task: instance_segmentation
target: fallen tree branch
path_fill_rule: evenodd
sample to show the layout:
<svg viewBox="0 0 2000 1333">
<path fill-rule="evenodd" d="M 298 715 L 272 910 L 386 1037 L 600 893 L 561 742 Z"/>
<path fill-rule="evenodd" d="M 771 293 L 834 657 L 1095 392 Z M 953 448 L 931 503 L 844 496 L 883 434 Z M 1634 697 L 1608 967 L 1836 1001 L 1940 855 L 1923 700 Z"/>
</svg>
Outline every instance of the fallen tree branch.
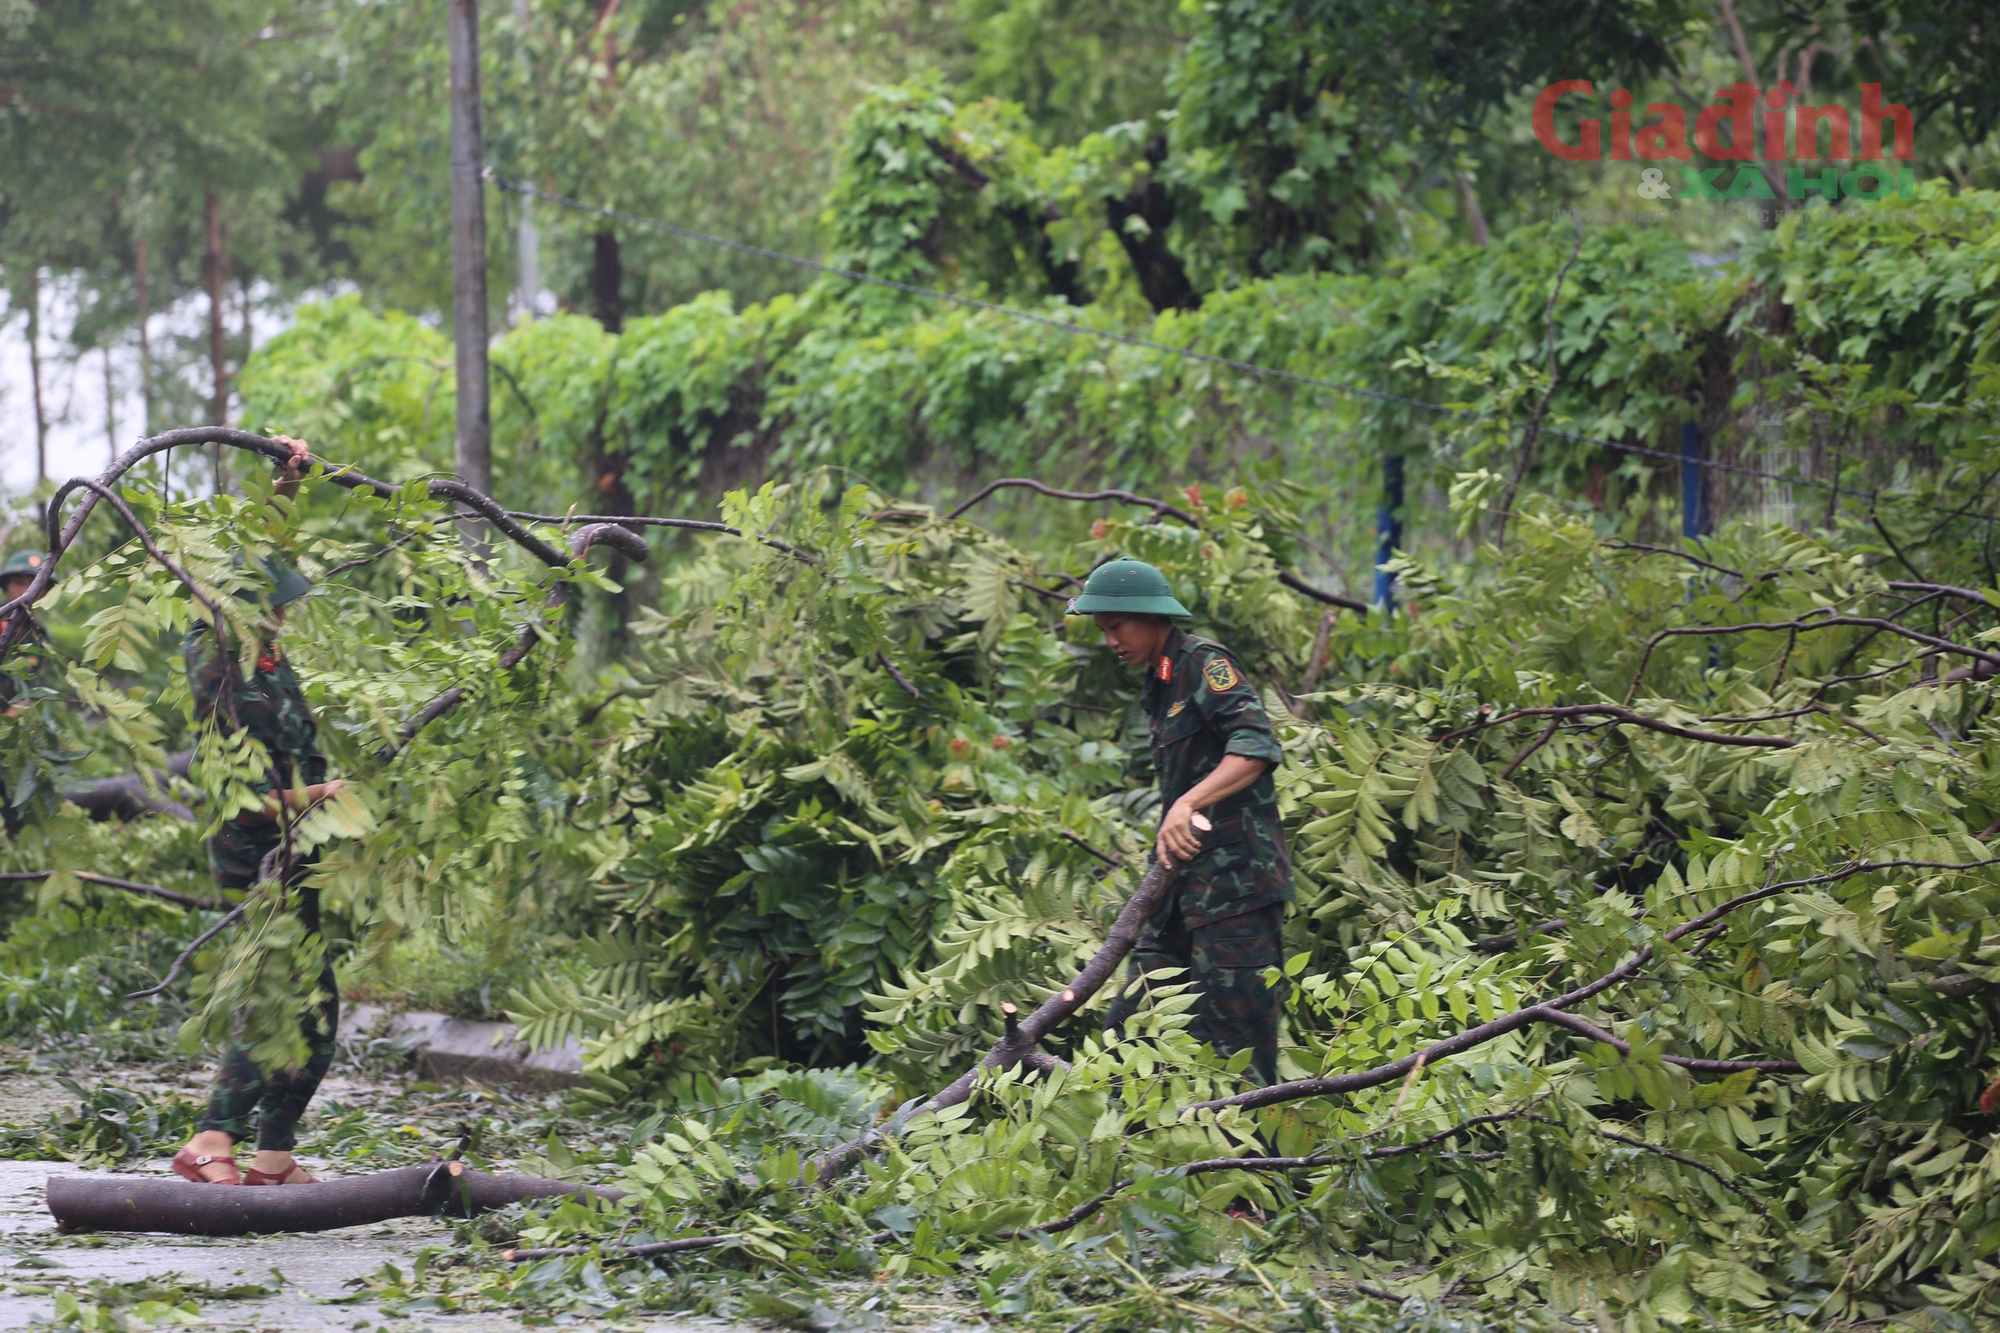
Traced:
<svg viewBox="0 0 2000 1333">
<path fill-rule="evenodd" d="M 156 454 L 173 449 L 207 444 L 222 445 L 262 455 L 281 466 L 295 462 L 291 447 L 271 438 L 218 425 L 172 430 L 137 442 L 94 479 L 74 478 L 59 486 L 46 507 L 49 549 L 26 589 L 17 597 L 0 605 L 0 658 L 4 658 L 28 631 L 28 609 L 47 593 L 62 557 L 73 545 L 100 498 L 123 504 L 109 489 L 132 468 Z M 428 493 L 463 504 L 544 564 L 558 568 L 568 563 L 564 553 L 531 533 L 485 494 L 454 478 L 431 478 L 424 483 Z M 324 481 L 348 489 L 366 490 L 384 500 L 400 499 L 404 488 L 309 456 L 303 465 L 320 464 Z M 67 497 L 80 489 L 85 493 L 65 521 L 60 516 Z"/>
<path fill-rule="evenodd" d="M 195 754 L 190 748 L 170 756 L 164 770 L 154 770 L 150 786 L 144 776 L 135 774 L 87 782 L 61 791 L 61 798 L 83 808 L 94 821 L 129 820 L 150 813 L 166 814 L 183 822 L 197 822 L 194 813 L 186 804 L 153 793 L 167 787 L 172 779 L 188 779 Z"/>
<path fill-rule="evenodd" d="M 1804 633 L 1838 627 L 1856 627 L 1894 634 L 1943 652 L 1965 656 L 1990 669 L 2000 669 L 1999 655 L 1905 627 L 1888 618 L 1845 615 L 1826 607 L 1827 614 L 1784 622 L 1750 622 L 1727 626 L 1678 626 L 1657 631 L 1647 642 L 1639 664 L 1625 697 L 1627 703 L 1631 702 L 1640 688 L 1653 651 L 1661 642 L 1673 637 L 1710 637 L 1762 631 Z"/>
<path fill-rule="evenodd" d="M 1136 944 L 1140 931 L 1178 872 L 1178 868 L 1156 860 L 1152 863 L 1120 913 L 1099 950 L 1064 989 L 1041 1004 L 1030 1016 L 1016 1023 L 1010 1014 L 1005 1034 L 991 1049 L 952 1083 L 905 1114 L 899 1113 L 885 1130 L 875 1131 L 814 1156 L 805 1166 L 810 1178 L 824 1183 L 838 1175 L 888 1132 L 897 1132 L 912 1119 L 966 1102 L 980 1070 L 1013 1068 L 1037 1053 L 1034 1046 L 1085 1004 L 1110 977 Z"/>
<path fill-rule="evenodd" d="M 223 910 L 231 905 L 223 900 L 198 898 L 156 885 L 88 872 L 71 872 L 73 877 L 83 882 L 121 889 L 150 896 L 195 910 Z M 0 873 L 0 881 L 29 882 L 44 880 L 56 872 L 45 870 Z"/>
<path fill-rule="evenodd" d="M 1159 1174 L 1186 1177 L 1231 1170 L 1264 1171 L 1303 1169 L 1408 1155 L 1429 1148 L 1477 1127 L 1525 1118 L 1544 1120 L 1523 1111 L 1477 1116 L 1413 1143 L 1344 1154 L 1337 1153 L 1289 1157 L 1230 1157 L 1206 1159 L 1165 1168 Z M 1046 1223 L 992 1233 L 995 1239 L 1013 1239 L 1032 1234 L 1056 1234 L 1070 1229 L 1097 1213 L 1121 1192 L 1138 1182 L 1134 1177 L 1117 1182 L 1059 1218 Z"/>
<path fill-rule="evenodd" d="M 1805 1073 L 1804 1066 L 1796 1061 L 1784 1060 L 1717 1060 L 1682 1056 L 1674 1053 L 1662 1053 L 1660 1058 L 1663 1062 L 1698 1072 L 1728 1074 L 1749 1070 L 1770 1073 Z M 1543 1020 L 1568 1029 L 1615 1049 L 1622 1055 L 1631 1055 L 1631 1045 L 1581 1016 L 1557 1010 L 1546 1015 Z"/>
<path fill-rule="evenodd" d="M 182 582 L 213 615 L 218 648 L 224 645 L 221 610 L 153 541 L 150 534 L 111 487 L 132 468 L 158 452 L 201 444 L 224 445 L 263 455 L 281 466 L 321 466 L 321 479 L 344 488 L 365 490 L 385 500 L 401 497 L 404 488 L 310 456 L 297 460 L 289 444 L 248 432 L 213 426 L 173 430 L 138 442 L 95 479 L 75 477 L 59 486 L 45 510 L 48 542 L 46 557 L 22 594 L 0 606 L 0 660 L 28 633 L 29 609 L 48 591 L 63 554 L 73 545 L 100 498 L 115 507 L 137 533 L 148 554 Z M 634 559 L 645 560 L 650 552 L 643 539 L 612 521 L 597 519 L 572 538 L 568 554 L 542 541 L 487 495 L 453 478 L 431 478 L 425 484 L 426 492 L 464 505 L 546 565 L 559 570 L 585 554 L 593 542 L 602 541 Z M 400 744 L 382 747 L 376 757 L 389 759 L 425 725 L 458 705 L 467 696 L 464 687 L 456 686 L 431 701 L 399 730 Z M 86 492 L 66 521 L 61 521 L 61 508 L 71 492 Z M 508 667 L 518 662 L 533 642 L 518 643 Z"/>
<path fill-rule="evenodd" d="M 1526 1007 L 1461 1032 L 1397 1060 L 1352 1073 L 1275 1084 L 1183 1107 L 1181 1112 L 1216 1111 L 1231 1107 L 1255 1109 L 1310 1097 L 1344 1095 L 1398 1081 L 1417 1070 L 1538 1022 L 1567 1024 L 1557 1014 L 1634 976 L 1656 956 L 1657 945 L 1647 944 L 1614 969 L 1555 998 Z M 1963 871 L 2000 864 L 2000 856 L 1965 862 L 1937 862 L 1902 859 L 1857 863 L 1819 875 L 1769 884 L 1734 897 L 1665 932 L 1659 943 L 1671 943 L 1709 926 L 1740 907 L 1801 887 L 1838 882 L 1860 875 L 1888 869 L 1917 868 Z"/>
<path fill-rule="evenodd" d="M 1736 735 L 1689 728 L 1618 705 L 1604 704 L 1581 704 L 1577 705 L 1528 707 L 1486 717 L 1473 725 L 1434 737 L 1432 742 L 1441 744 L 1490 729 L 1510 721 L 1531 717 L 1549 717 L 1557 722 L 1578 717 L 1600 717 L 1664 734 L 1715 744 L 1768 748 L 1792 748 L 1802 743 L 1793 738 L 1752 735 Z M 1530 753 L 1554 733 L 1549 730 L 1530 748 Z"/>
<path fill-rule="evenodd" d="M 127 1231 L 222 1236 L 322 1231 L 378 1223 L 394 1218 L 440 1214 L 471 1217 L 521 1202 L 572 1197 L 617 1201 L 622 1192 L 533 1177 L 486 1174 L 452 1161 L 401 1168 L 338 1180 L 276 1188 L 218 1187 L 169 1178 L 122 1175 L 49 1177 L 45 1199 L 59 1230 L 66 1232 Z"/>
</svg>

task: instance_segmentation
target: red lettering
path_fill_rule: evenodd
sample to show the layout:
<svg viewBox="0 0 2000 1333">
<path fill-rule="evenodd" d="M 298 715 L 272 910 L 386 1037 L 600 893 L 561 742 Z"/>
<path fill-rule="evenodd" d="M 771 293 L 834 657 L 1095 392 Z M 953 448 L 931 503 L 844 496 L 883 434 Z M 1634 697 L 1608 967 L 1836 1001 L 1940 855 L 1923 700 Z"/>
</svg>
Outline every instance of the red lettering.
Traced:
<svg viewBox="0 0 2000 1333">
<path fill-rule="evenodd" d="M 1693 142 L 1705 155 L 1715 160 L 1749 161 L 1754 158 L 1753 142 L 1754 134 L 1753 110 L 1758 91 L 1755 85 L 1737 81 L 1716 92 L 1719 103 L 1708 106 L 1698 113 Z M 1717 131 L 1725 121 L 1730 125 L 1731 141 L 1727 146 L 1721 145 Z"/>
<path fill-rule="evenodd" d="M 1797 109 L 1796 136 L 1796 158 L 1803 160 L 1819 160 L 1819 126 L 1823 121 L 1828 127 L 1829 157 L 1834 160 L 1850 160 L 1852 156 L 1849 114 L 1839 105 L 1830 104 L 1822 106 L 1801 105 Z"/>
<path fill-rule="evenodd" d="M 1611 160 L 1628 161 L 1632 159 L 1631 142 L 1631 119 L 1629 111 L 1633 98 L 1629 91 L 1621 88 L 1613 91 L 1610 100 L 1614 109 L 1611 118 L 1611 146 L 1609 156 Z"/>
<path fill-rule="evenodd" d="M 1763 155 L 1766 160 L 1784 160 L 1787 156 L 1785 103 L 1797 92 L 1790 80 L 1781 80 L 1779 84 L 1768 91 L 1765 97 L 1764 132 Z"/>
<path fill-rule="evenodd" d="M 1662 116 L 1661 122 L 1641 126 L 1636 133 L 1634 146 L 1637 157 L 1646 161 L 1687 160 L 1692 156 L 1685 137 L 1685 110 L 1674 104 L 1655 102 L 1647 105 L 1646 114 Z"/>
<path fill-rule="evenodd" d="M 1882 157 L 1881 129 L 1885 120 L 1893 125 L 1893 150 L 1891 156 L 1900 160 L 1914 157 L 1914 127 L 1912 115 L 1908 108 L 1900 104 L 1882 105 L 1882 86 L 1878 83 L 1863 83 L 1862 94 L 1859 158 L 1864 159 L 1878 159 Z"/>
<path fill-rule="evenodd" d="M 1555 156 L 1570 161 L 1597 160 L 1601 157 L 1599 122 L 1594 117 L 1579 120 L 1579 142 L 1575 145 L 1564 144 L 1556 135 L 1554 117 L 1556 104 L 1565 93 L 1578 92 L 1587 95 L 1594 91 L 1594 84 L 1588 79 L 1570 79 L 1556 82 L 1546 87 L 1536 98 L 1532 112 L 1532 128 L 1538 142 Z"/>
</svg>

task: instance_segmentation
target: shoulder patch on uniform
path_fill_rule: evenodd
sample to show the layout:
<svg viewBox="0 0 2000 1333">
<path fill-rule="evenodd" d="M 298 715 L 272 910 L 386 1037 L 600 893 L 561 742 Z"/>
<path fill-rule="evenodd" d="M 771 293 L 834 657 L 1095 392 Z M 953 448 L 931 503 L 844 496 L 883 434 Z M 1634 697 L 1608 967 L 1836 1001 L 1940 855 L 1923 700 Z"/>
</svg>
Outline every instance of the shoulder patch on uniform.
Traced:
<svg viewBox="0 0 2000 1333">
<path fill-rule="evenodd" d="M 1203 674 L 1208 684 L 1217 692 L 1223 692 L 1234 688 L 1240 683 L 1241 679 L 1232 663 L 1225 657 L 1218 656 L 1210 659 L 1203 666 Z"/>
<path fill-rule="evenodd" d="M 1176 700 L 1168 710 L 1166 716 L 1170 718 L 1176 716 L 1185 709 L 1187 701 L 1184 699 Z"/>
</svg>

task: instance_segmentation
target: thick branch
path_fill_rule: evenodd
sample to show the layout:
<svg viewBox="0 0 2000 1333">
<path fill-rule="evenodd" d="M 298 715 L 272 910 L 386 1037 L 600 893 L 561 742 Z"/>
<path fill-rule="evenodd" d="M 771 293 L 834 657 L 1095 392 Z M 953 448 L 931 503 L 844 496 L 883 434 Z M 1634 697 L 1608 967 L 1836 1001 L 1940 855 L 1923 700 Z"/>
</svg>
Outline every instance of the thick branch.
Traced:
<svg viewBox="0 0 2000 1333">
<path fill-rule="evenodd" d="M 1120 913 L 1100 949 L 1062 992 L 1049 998 L 1024 1020 L 1009 1024 L 1007 1033 L 976 1063 L 952 1083 L 891 1124 L 897 1129 L 914 1117 L 946 1109 L 966 1101 L 982 1068 L 1010 1068 L 1032 1054 L 1037 1043 L 1091 999 L 1135 946 L 1140 932 L 1179 869 L 1155 860 Z M 816 1180 L 827 1181 L 840 1173 L 882 1136 L 878 1131 L 820 1153 L 809 1165 Z"/>
<path fill-rule="evenodd" d="M 1801 743 L 1792 738 L 1752 735 L 1746 736 L 1692 729 L 1618 705 L 1598 704 L 1523 708 L 1485 718 L 1480 723 L 1433 738 L 1440 744 L 1518 719 L 1529 717 L 1548 717 L 1558 722 L 1571 718 L 1592 716 L 1697 741 L 1727 745 L 1768 748 L 1791 748 Z M 1535 748 L 1549 737 L 1545 733 Z"/>
<path fill-rule="evenodd" d="M 77 478 L 60 485 L 47 506 L 49 542 L 47 556 L 22 594 L 0 606 L 0 657 L 4 657 L 28 631 L 28 609 L 47 594 L 62 556 L 72 547 L 100 497 L 120 503 L 109 491 L 124 474 L 153 455 L 173 449 L 208 444 L 224 445 L 265 456 L 278 466 L 293 462 L 292 448 L 274 439 L 226 427 L 206 426 L 172 430 L 136 443 L 95 479 Z M 555 568 L 568 563 L 562 551 L 532 534 L 489 497 L 453 478 L 428 480 L 427 493 L 464 504 L 536 558 Z M 323 480 L 345 488 L 366 490 L 385 500 L 400 498 L 403 488 L 347 468 L 340 468 L 309 458 L 306 465 L 316 461 L 324 467 Z M 65 520 L 59 518 L 68 495 L 78 490 L 87 492 Z M 175 569 L 149 544 L 149 552 L 171 570 Z"/>
<path fill-rule="evenodd" d="M 1391 1083 L 1410 1076 L 1411 1072 L 1541 1021 L 1570 1026 L 1559 1013 L 1636 975 L 1656 955 L 1656 945 L 1648 944 L 1614 969 L 1551 1000 L 1526 1007 L 1461 1032 L 1396 1061 L 1346 1074 L 1276 1084 L 1184 1107 L 1183 1111 L 1220 1110 L 1230 1106 L 1252 1109 L 1310 1097 L 1343 1095 Z M 1918 868 L 1962 871 L 2000 864 L 2000 856 L 1967 862 L 1935 862 L 1904 859 L 1857 863 L 1819 875 L 1769 884 L 1730 899 L 1669 930 L 1659 942 L 1671 943 L 1711 925 L 1738 908 L 1798 888 L 1842 881 L 1863 874 L 1889 869 Z"/>
</svg>

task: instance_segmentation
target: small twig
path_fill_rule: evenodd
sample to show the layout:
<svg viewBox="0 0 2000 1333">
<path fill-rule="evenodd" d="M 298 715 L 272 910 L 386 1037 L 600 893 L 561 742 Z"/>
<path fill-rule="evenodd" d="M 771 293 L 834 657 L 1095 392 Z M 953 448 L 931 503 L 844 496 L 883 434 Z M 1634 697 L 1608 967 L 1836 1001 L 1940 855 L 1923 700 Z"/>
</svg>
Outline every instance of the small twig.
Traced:
<svg viewBox="0 0 2000 1333">
<path fill-rule="evenodd" d="M 1562 724 L 1563 718 L 1556 717 L 1551 719 L 1547 726 L 1539 736 L 1516 756 L 1499 775 L 1499 781 L 1508 781 L 1525 761 L 1552 739 Z"/>
<path fill-rule="evenodd" d="M 1016 579 L 1010 579 L 1009 583 L 1035 593 L 1044 598 L 1067 604 L 1070 599 L 1069 595 L 1062 592 L 1042 587 L 1028 580 Z"/>
<path fill-rule="evenodd" d="M 920 688 L 898 669 L 884 651 L 878 650 L 875 656 L 877 661 L 899 686 L 914 699 L 922 698 Z"/>
<path fill-rule="evenodd" d="M 1066 828 L 1059 831 L 1061 836 L 1108 866 L 1116 866 L 1122 863 L 1123 858 L 1120 854 L 1103 850 L 1093 845 L 1074 832 Z"/>
<path fill-rule="evenodd" d="M 348 570 L 369 564 L 402 547 L 422 533 L 418 530 L 413 530 L 392 540 L 373 553 L 337 564 L 324 571 L 319 578 L 324 581 Z"/>
<path fill-rule="evenodd" d="M 172 984 L 185 964 L 202 946 L 243 915 L 248 904 L 247 901 L 236 906 L 200 935 L 174 959 L 166 975 L 157 985 L 127 994 L 125 998 L 134 1000 L 149 997 L 163 992 Z"/>
</svg>

